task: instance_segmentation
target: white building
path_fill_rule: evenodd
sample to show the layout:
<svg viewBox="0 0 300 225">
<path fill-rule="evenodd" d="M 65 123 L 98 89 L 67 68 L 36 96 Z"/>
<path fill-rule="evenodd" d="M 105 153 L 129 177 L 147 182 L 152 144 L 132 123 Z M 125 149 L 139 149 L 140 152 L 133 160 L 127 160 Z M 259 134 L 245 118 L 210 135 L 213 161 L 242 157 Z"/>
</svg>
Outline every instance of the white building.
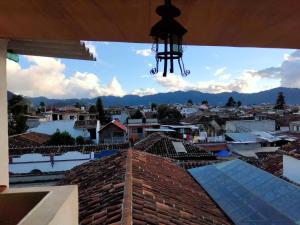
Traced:
<svg viewBox="0 0 300 225">
<path fill-rule="evenodd" d="M 270 132 L 275 131 L 276 126 L 275 125 L 275 120 L 234 120 L 232 121 L 227 121 L 225 126 L 226 132 L 231 133 L 248 132 L 257 131 L 261 131 Z"/>
<path fill-rule="evenodd" d="M 293 157 L 287 155 L 283 155 L 283 176 L 287 178 L 292 181 L 297 183 L 300 184 L 300 160 Z"/>
</svg>

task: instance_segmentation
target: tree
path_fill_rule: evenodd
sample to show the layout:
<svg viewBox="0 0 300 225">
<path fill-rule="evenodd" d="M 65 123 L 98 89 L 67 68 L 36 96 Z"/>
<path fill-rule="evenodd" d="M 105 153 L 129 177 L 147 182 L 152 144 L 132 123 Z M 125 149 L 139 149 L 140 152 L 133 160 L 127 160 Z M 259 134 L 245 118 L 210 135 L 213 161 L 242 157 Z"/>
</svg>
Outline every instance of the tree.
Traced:
<svg viewBox="0 0 300 225">
<path fill-rule="evenodd" d="M 189 99 L 187 102 L 188 105 L 193 105 L 193 103 L 192 99 Z"/>
<path fill-rule="evenodd" d="M 180 112 L 175 108 L 172 108 L 168 106 L 163 104 L 164 105 L 159 105 L 157 111 L 157 116 L 161 123 L 167 124 L 167 123 L 171 124 L 175 124 L 179 122 L 182 118 L 182 116 Z"/>
<path fill-rule="evenodd" d="M 152 103 L 151 106 L 151 111 L 153 111 L 157 109 L 157 104 L 156 103 Z"/>
<path fill-rule="evenodd" d="M 141 110 L 136 110 L 135 113 L 130 117 L 133 119 L 140 119 L 144 118 L 144 115 L 139 111 Z"/>
<path fill-rule="evenodd" d="M 97 113 L 97 109 L 95 105 L 91 105 L 89 108 L 89 113 Z"/>
<path fill-rule="evenodd" d="M 96 109 L 98 114 L 98 118 L 100 121 L 100 122 L 104 123 L 105 121 L 105 114 L 103 106 L 102 100 L 99 96 L 99 98 L 97 98 L 96 105 Z"/>
<path fill-rule="evenodd" d="M 9 135 L 17 134 L 26 132 L 28 128 L 26 123 L 27 119 L 25 115 L 26 114 L 28 110 L 29 104 L 28 100 L 27 100 L 20 95 L 14 95 L 8 102 L 8 111 L 10 116 L 9 119 L 8 127 Z"/>
<path fill-rule="evenodd" d="M 237 102 L 237 107 L 240 107 L 242 104 L 242 102 L 240 101 Z"/>
<path fill-rule="evenodd" d="M 80 110 L 81 106 L 79 102 L 76 102 L 74 106 L 75 108 L 79 108 Z"/>
<path fill-rule="evenodd" d="M 233 97 L 229 97 L 229 98 L 226 104 L 224 105 L 227 107 L 233 107 L 237 104 L 236 103 Z"/>
<path fill-rule="evenodd" d="M 280 110 L 284 109 L 285 103 L 285 95 L 284 97 L 283 92 L 279 92 L 277 98 L 276 103 L 274 107 L 274 109 Z"/>
<path fill-rule="evenodd" d="M 76 138 L 76 143 L 77 145 L 81 145 L 85 144 L 85 140 L 84 140 L 83 136 L 79 136 L 77 137 Z"/>
<path fill-rule="evenodd" d="M 46 112 L 44 111 L 46 111 L 45 104 L 44 102 L 40 102 L 40 111 Z"/>
<path fill-rule="evenodd" d="M 208 100 L 203 100 L 201 104 L 204 105 L 208 105 Z"/>
<path fill-rule="evenodd" d="M 48 142 L 47 141 L 47 145 L 73 145 L 75 144 L 75 140 L 67 131 L 61 132 L 58 130 L 53 134 L 52 134 Z"/>
</svg>

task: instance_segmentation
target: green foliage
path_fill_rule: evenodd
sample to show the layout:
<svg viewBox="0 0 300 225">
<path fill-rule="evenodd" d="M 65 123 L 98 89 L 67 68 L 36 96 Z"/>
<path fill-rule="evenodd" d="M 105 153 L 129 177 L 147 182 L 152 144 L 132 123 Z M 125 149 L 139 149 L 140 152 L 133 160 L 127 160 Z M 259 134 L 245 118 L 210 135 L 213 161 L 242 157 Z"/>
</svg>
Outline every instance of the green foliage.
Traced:
<svg viewBox="0 0 300 225">
<path fill-rule="evenodd" d="M 236 104 L 236 102 L 233 97 L 229 97 L 229 98 L 226 104 L 224 105 L 227 107 L 234 107 Z"/>
<path fill-rule="evenodd" d="M 78 102 L 76 103 L 75 103 L 74 107 L 77 108 L 81 109 L 79 108 L 81 108 L 81 104 Z"/>
<path fill-rule="evenodd" d="M 39 112 L 43 111 L 44 113 L 46 110 L 45 103 L 44 102 L 40 102 Z"/>
<path fill-rule="evenodd" d="M 163 104 L 164 105 L 159 105 L 157 110 L 158 116 L 157 116 L 161 123 L 167 124 L 168 123 L 173 124 L 177 123 L 182 119 L 182 115 L 181 114 L 176 108 L 172 108 L 168 106 Z"/>
<path fill-rule="evenodd" d="M 201 104 L 204 105 L 208 105 L 208 100 L 203 100 Z"/>
<path fill-rule="evenodd" d="M 188 105 L 193 105 L 193 103 L 192 99 L 189 99 L 187 102 Z"/>
<path fill-rule="evenodd" d="M 279 92 L 278 95 L 275 106 L 274 105 L 274 109 L 280 110 L 284 109 L 286 103 L 285 102 L 285 95 L 284 97 L 283 92 Z"/>
<path fill-rule="evenodd" d="M 139 111 L 141 110 L 136 110 L 135 113 L 130 117 L 133 119 L 141 119 L 145 116 Z"/>
<path fill-rule="evenodd" d="M 81 145 L 85 144 L 85 140 L 84 140 L 83 136 L 79 136 L 77 137 L 76 138 L 76 143 L 77 145 Z"/>
<path fill-rule="evenodd" d="M 153 111 L 157 109 L 157 104 L 156 103 L 152 103 L 151 106 L 151 111 Z"/>
<path fill-rule="evenodd" d="M 100 97 L 98 98 L 97 99 L 96 104 L 96 108 L 98 115 L 98 119 L 99 119 L 101 123 L 105 122 L 106 118 L 105 120 L 105 114 L 103 105 L 102 100 Z"/>
<path fill-rule="evenodd" d="M 47 141 L 47 145 L 73 145 L 75 144 L 75 140 L 67 131 L 61 132 L 58 129 L 50 138 L 48 142 Z"/>
<path fill-rule="evenodd" d="M 9 119 L 8 127 L 9 135 L 17 134 L 26 132 L 28 128 L 26 124 L 27 119 L 25 116 L 26 112 L 27 113 L 29 105 L 29 102 L 20 95 L 15 95 L 9 100 L 8 105 L 8 111 L 10 116 Z"/>
<path fill-rule="evenodd" d="M 240 107 L 242 104 L 242 102 L 240 101 L 237 102 L 237 107 Z"/>
<path fill-rule="evenodd" d="M 97 109 L 95 105 L 91 105 L 89 109 L 89 113 L 97 113 Z"/>
</svg>

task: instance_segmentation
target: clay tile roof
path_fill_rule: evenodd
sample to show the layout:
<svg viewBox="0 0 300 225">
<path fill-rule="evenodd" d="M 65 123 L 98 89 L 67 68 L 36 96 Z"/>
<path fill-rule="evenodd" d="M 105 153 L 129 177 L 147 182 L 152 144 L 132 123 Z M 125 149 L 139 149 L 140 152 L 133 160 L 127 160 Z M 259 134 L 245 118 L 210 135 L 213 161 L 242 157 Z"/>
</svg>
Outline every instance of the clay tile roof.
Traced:
<svg viewBox="0 0 300 225">
<path fill-rule="evenodd" d="M 117 150 L 126 149 L 130 146 L 128 142 L 127 143 L 113 144 L 109 144 L 89 145 L 75 145 L 67 146 L 69 145 L 59 146 L 41 146 L 37 147 L 33 146 L 29 147 L 24 147 L 10 148 L 9 150 L 9 154 L 12 155 L 21 155 L 31 153 L 37 153 L 45 155 L 51 154 L 60 155 L 66 153 L 66 152 L 75 151 L 83 153 L 98 152 L 100 152 L 104 150 Z"/>
<path fill-rule="evenodd" d="M 196 224 L 220 224 L 226 225 L 232 223 L 207 194 L 192 178 L 184 169 L 174 164 L 171 160 L 139 151 L 133 151 L 130 149 L 127 151 L 123 151 L 113 156 L 107 157 L 84 164 L 73 169 L 67 173 L 64 179 L 60 184 L 77 184 L 79 187 L 79 217 L 81 225 L 90 224 Z"/>
<path fill-rule="evenodd" d="M 300 160 L 300 141 L 298 141 L 296 142 L 287 144 L 282 147 L 281 148 L 281 152 L 283 152 L 285 154 L 293 157 Z"/>
<path fill-rule="evenodd" d="M 105 128 L 112 124 L 118 127 L 124 131 L 124 132 L 128 132 L 127 131 L 126 125 L 125 127 L 123 124 L 116 120 L 113 120 L 101 128 L 99 132 L 100 132 Z"/>
<path fill-rule="evenodd" d="M 209 151 L 218 151 L 226 149 L 228 149 L 228 147 L 226 143 L 219 143 L 217 144 L 200 144 L 196 146 L 198 146 L 205 149 Z"/>
<path fill-rule="evenodd" d="M 127 130 L 127 129 L 123 124 L 116 120 L 114 120 L 111 122 L 126 132 Z"/>
<path fill-rule="evenodd" d="M 162 133 L 156 132 L 158 133 L 153 133 L 148 136 L 135 144 L 134 147 L 136 149 L 147 152 L 152 154 L 159 155 L 165 157 L 181 160 L 202 159 L 214 159 L 216 158 L 211 152 L 204 149 L 193 144 L 180 139 L 171 138 L 166 135 Z M 174 146 L 173 142 L 181 142 L 185 148 L 186 152 L 177 152 Z"/>
<path fill-rule="evenodd" d="M 30 132 L 28 133 L 24 133 L 10 136 L 9 138 L 9 142 L 10 148 L 22 147 L 37 146 L 41 146 L 43 145 L 49 140 L 50 136 L 46 134 L 34 132 Z"/>
</svg>

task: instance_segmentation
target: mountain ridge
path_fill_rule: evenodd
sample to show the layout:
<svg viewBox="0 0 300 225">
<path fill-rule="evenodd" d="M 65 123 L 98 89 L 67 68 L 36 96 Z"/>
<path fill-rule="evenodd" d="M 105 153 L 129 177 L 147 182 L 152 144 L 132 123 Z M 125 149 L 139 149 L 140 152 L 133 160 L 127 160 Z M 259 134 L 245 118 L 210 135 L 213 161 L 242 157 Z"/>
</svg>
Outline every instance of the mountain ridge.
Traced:
<svg viewBox="0 0 300 225">
<path fill-rule="evenodd" d="M 157 104 L 161 104 L 168 103 L 172 104 L 177 103 L 186 103 L 190 99 L 195 103 L 201 103 L 202 100 L 208 100 L 209 104 L 214 105 L 220 106 L 226 103 L 228 98 L 232 96 L 236 101 L 240 101 L 244 104 L 249 105 L 253 104 L 270 103 L 275 103 L 277 96 L 279 92 L 283 92 L 286 99 L 286 104 L 300 104 L 300 88 L 292 88 L 280 87 L 272 89 L 255 93 L 224 92 L 222 93 L 207 93 L 196 91 L 177 91 L 173 92 L 161 93 L 150 95 L 143 96 L 131 95 L 126 95 L 122 97 L 110 96 L 100 96 L 103 102 L 106 107 L 110 106 L 123 105 L 147 105 L 153 102 Z M 33 105 L 38 106 L 41 102 L 45 102 L 46 105 L 55 105 L 60 106 L 73 105 L 78 102 L 82 104 L 95 104 L 97 98 L 83 98 L 79 99 L 75 98 L 65 99 L 53 99 L 41 96 L 39 97 L 25 97 L 32 102 Z"/>
</svg>

